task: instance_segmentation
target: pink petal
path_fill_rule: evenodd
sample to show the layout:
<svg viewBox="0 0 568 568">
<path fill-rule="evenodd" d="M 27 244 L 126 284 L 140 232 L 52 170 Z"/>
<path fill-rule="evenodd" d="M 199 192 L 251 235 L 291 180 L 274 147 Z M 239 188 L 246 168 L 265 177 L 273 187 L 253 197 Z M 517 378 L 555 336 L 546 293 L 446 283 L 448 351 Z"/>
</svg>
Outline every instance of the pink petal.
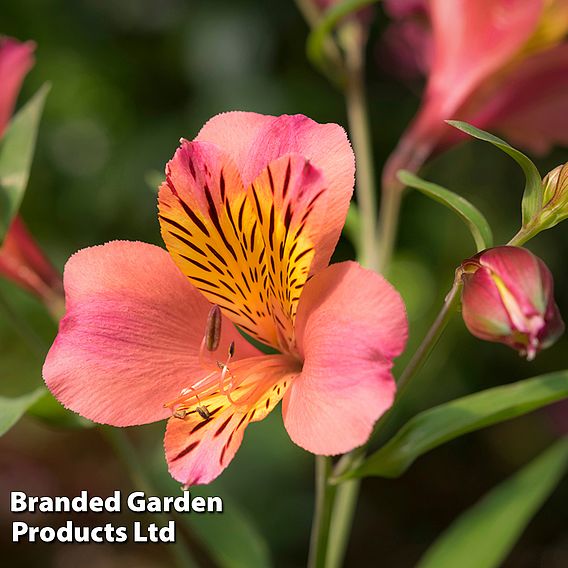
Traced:
<svg viewBox="0 0 568 568">
<path fill-rule="evenodd" d="M 195 412 L 188 414 L 184 419 L 171 418 L 168 424 L 164 443 L 169 470 L 172 476 L 186 486 L 208 483 L 217 477 L 227 466 L 233 458 L 241 443 L 244 431 L 250 422 L 255 422 L 263 419 L 273 410 L 289 387 L 298 370 L 297 362 L 283 355 L 273 355 L 242 359 L 236 365 L 230 364 L 231 381 L 238 382 L 238 389 L 231 391 L 231 399 L 217 391 L 211 396 L 200 400 L 201 406 L 207 408 L 209 416 L 204 418 Z"/>
<path fill-rule="evenodd" d="M 451 2 L 444 0 L 431 0 L 431 16 L 434 40 L 434 58 L 426 95 L 427 100 L 441 99 L 437 102 L 441 113 L 440 119 L 449 119 L 456 110 L 480 83 L 507 64 L 533 32 L 538 21 L 544 3 L 538 0 L 458 0 Z"/>
<path fill-rule="evenodd" d="M 396 386 L 390 371 L 392 359 L 403 351 L 407 336 L 407 323 L 403 301 L 393 287 L 380 276 L 350 261 L 331 266 L 313 277 L 306 286 L 301 297 L 296 323 L 298 347 L 304 360 L 302 373 L 294 380 L 283 402 L 283 412 L 285 425 L 293 441 L 313 453 L 328 455 L 343 453 L 363 444 L 369 436 L 375 422 L 392 404 Z"/>
<path fill-rule="evenodd" d="M 211 305 L 186 279 L 177 268 L 166 251 L 145 243 L 117 241 L 79 251 L 67 263 L 64 276 L 67 306 L 67 312 L 60 325 L 59 333 L 47 357 L 43 371 L 46 384 L 63 405 L 94 421 L 121 426 L 146 423 L 168 417 L 171 412 L 162 406 L 206 373 L 199 363 L 198 351 L 205 331 L 206 321 Z M 225 354 L 231 341 L 236 341 L 236 355 L 245 357 L 256 351 L 238 333 L 226 318 L 222 325 L 220 352 Z"/>
<path fill-rule="evenodd" d="M 502 280 L 506 288 L 514 297 L 526 317 L 537 313 L 544 314 L 552 291 L 552 278 L 545 264 L 529 251 L 519 247 L 503 246 L 490 249 L 479 255 L 481 265 L 487 267 Z"/>
<path fill-rule="evenodd" d="M 32 54 L 36 45 L 32 42 L 21 43 L 14 39 L 7 37 L 0 37 L 0 137 L 1 137 L 13 111 L 21 85 L 25 76 L 32 66 L 34 61 Z"/>
<path fill-rule="evenodd" d="M 543 0 L 432 0 L 430 6 L 433 35 L 432 65 L 421 108 L 384 168 L 383 176 L 384 184 L 390 186 L 397 183 L 395 177 L 398 170 L 404 168 L 416 172 L 437 146 L 441 138 L 453 135 L 452 129 L 443 122 L 448 119 L 468 120 L 461 111 L 480 86 L 509 64 L 535 29 L 542 9 Z"/>
<path fill-rule="evenodd" d="M 272 117 L 246 112 L 230 112 L 215 116 L 205 124 L 196 140 L 213 142 L 223 148 L 234 160 L 241 174 L 245 186 L 251 183 L 266 167 L 269 163 L 287 154 L 299 154 L 307 159 L 322 172 L 329 186 L 331 198 L 329 205 L 328 222 L 329 227 L 334 227 L 338 238 L 344 223 L 353 190 L 355 165 L 353 152 L 344 130 L 336 124 L 320 124 L 302 115 Z M 314 266 L 322 267 L 328 264 L 336 242 L 317 251 Z"/>
<path fill-rule="evenodd" d="M 467 281 L 462 293 L 462 316 L 469 331 L 478 338 L 490 341 L 500 341 L 508 344 L 512 329 L 512 323 L 488 268 L 480 268 L 472 275 L 466 275 Z"/>
<path fill-rule="evenodd" d="M 481 128 L 496 130 L 512 144 L 527 148 L 533 152 L 539 154 L 547 153 L 554 144 L 568 145 L 568 115 L 566 103 L 566 95 L 568 91 L 568 44 L 564 43 L 552 49 L 534 55 L 521 63 L 499 83 L 491 93 L 486 94 L 469 120 Z"/>
</svg>

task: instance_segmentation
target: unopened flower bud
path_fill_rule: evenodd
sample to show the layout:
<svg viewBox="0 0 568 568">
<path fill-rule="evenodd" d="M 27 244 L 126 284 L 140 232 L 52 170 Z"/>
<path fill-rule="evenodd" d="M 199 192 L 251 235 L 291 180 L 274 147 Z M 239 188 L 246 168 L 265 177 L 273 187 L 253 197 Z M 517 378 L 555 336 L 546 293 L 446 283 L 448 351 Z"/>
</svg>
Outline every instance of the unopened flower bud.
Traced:
<svg viewBox="0 0 568 568">
<path fill-rule="evenodd" d="M 462 310 L 464 322 L 471 333 L 480 339 L 503 343 L 517 350 L 524 357 L 531 361 L 540 350 L 552 345 L 564 331 L 564 325 L 553 296 L 553 277 L 543 261 L 524 248 L 507 246 L 487 250 L 464 262 L 461 267 L 463 284 L 462 303 Z"/>
<path fill-rule="evenodd" d="M 542 181 L 543 191 L 542 211 L 540 219 L 544 228 L 550 228 L 568 217 L 568 163 L 557 167 L 547 174 Z"/>
<path fill-rule="evenodd" d="M 16 217 L 11 224 L 3 242 L 0 246 L 0 278 L 5 278 L 9 280 L 38 297 L 56 317 L 61 317 L 64 303 L 62 278 L 60 274 L 51 264 L 27 229 L 20 217 Z"/>
</svg>

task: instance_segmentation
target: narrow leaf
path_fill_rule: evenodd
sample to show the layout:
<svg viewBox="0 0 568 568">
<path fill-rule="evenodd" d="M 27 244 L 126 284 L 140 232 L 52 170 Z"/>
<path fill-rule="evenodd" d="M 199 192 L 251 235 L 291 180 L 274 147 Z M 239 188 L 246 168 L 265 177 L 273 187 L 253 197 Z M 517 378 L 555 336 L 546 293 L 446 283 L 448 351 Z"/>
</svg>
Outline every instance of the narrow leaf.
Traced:
<svg viewBox="0 0 568 568">
<path fill-rule="evenodd" d="M 524 172 L 526 180 L 522 203 L 522 217 L 523 225 L 527 224 L 541 208 L 543 196 L 542 181 L 539 171 L 533 162 L 524 154 L 511 146 L 503 140 L 489 133 L 475 127 L 465 122 L 449 120 L 447 123 L 471 136 L 483 141 L 489 142 L 510 156 L 517 162 Z"/>
<path fill-rule="evenodd" d="M 470 432 L 523 415 L 554 402 L 568 397 L 568 370 L 565 370 L 482 391 L 438 406 L 420 413 L 414 417 L 392 438 L 381 448 L 373 454 L 359 467 L 343 478 L 366 476 L 398 477 L 421 455 L 451 440 Z"/>
<path fill-rule="evenodd" d="M 39 399 L 46 394 L 45 388 L 41 387 L 31 392 L 17 397 L 0 397 L 0 435 L 5 434 L 8 430 L 14 426 L 30 407 Z"/>
<path fill-rule="evenodd" d="M 419 563 L 417 568 L 496 568 L 500 566 L 532 518 L 544 503 L 560 481 L 568 466 L 568 438 L 559 441 L 513 476 L 495 488 L 480 501 L 461 516 L 447 529 L 428 551 Z"/>
<path fill-rule="evenodd" d="M 3 137 L 0 146 L 0 244 L 21 204 L 28 181 L 35 145 L 39 123 L 49 86 L 45 84 L 24 107 L 14 116 Z"/>
<path fill-rule="evenodd" d="M 425 195 L 446 206 L 460 217 L 465 223 L 469 229 L 474 239 L 478 252 L 485 249 L 490 248 L 493 244 L 493 236 L 489 224 L 483 214 L 473 205 L 468 201 L 459 195 L 441 186 L 424 180 L 407 171 L 402 170 L 398 173 L 398 177 L 402 183 L 409 187 L 416 189 Z"/>
</svg>

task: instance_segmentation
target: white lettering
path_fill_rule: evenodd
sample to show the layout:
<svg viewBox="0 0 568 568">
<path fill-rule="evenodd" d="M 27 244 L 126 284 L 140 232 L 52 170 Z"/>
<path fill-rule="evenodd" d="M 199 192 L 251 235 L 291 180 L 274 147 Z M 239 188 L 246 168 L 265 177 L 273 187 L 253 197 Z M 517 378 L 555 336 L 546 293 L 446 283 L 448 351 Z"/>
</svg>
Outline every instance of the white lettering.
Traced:
<svg viewBox="0 0 568 568">
<path fill-rule="evenodd" d="M 12 525 L 12 542 L 19 542 L 19 538 L 28 532 L 28 525 L 24 522 L 14 522 Z"/>
<path fill-rule="evenodd" d="M 11 492 L 11 512 L 22 512 L 27 510 L 27 506 L 26 495 L 24 492 Z"/>
</svg>

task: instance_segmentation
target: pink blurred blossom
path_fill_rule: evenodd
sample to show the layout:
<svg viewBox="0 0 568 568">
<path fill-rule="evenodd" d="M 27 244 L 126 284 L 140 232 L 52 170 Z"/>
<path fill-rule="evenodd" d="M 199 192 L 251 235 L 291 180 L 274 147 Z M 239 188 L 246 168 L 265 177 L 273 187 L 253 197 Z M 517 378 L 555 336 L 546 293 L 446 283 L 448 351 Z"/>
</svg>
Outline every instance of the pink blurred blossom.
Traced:
<svg viewBox="0 0 568 568">
<path fill-rule="evenodd" d="M 61 276 L 47 259 L 27 229 L 22 219 L 18 215 L 12 222 L 0 247 L 0 276 L 12 281 L 44 301 L 52 310 L 57 311 L 62 299 L 62 283 Z M 0 37 L 0 138 L 4 132 L 15 107 L 16 101 L 23 79 L 34 63 L 33 52 L 36 45 L 32 42 L 22 43 L 12 38 Z"/>
<path fill-rule="evenodd" d="M 390 158 L 383 173 L 385 185 L 392 185 L 397 171 L 402 168 L 417 170 L 430 155 L 446 148 L 461 139 L 461 135 L 443 122 L 448 119 L 464 120 L 481 128 L 498 132 L 511 142 L 538 153 L 547 152 L 554 144 L 568 144 L 568 45 L 564 40 L 568 27 L 568 0 L 434 0 L 412 1 L 392 0 L 386 3 L 387 11 L 396 19 L 394 31 L 387 31 L 387 40 L 399 50 L 397 56 L 404 74 L 413 69 L 427 68 L 428 79 L 420 109 Z M 404 31 L 405 27 L 415 26 L 422 21 L 421 33 Z M 403 32 L 399 38 L 393 38 L 395 31 L 402 27 Z M 429 30 L 423 25 L 426 20 Z"/>
</svg>

